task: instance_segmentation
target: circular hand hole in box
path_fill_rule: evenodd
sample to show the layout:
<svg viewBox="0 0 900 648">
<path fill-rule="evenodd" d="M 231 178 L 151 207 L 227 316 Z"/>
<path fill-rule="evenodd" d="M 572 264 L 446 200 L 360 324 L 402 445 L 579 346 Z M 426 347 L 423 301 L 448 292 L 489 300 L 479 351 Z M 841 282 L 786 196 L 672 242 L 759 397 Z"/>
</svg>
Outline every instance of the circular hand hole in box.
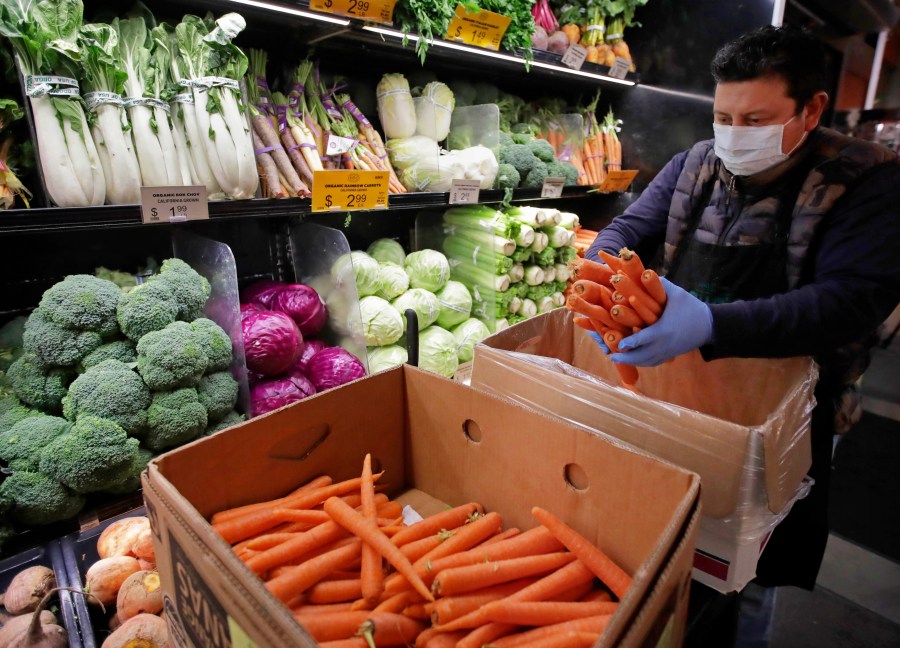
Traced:
<svg viewBox="0 0 900 648">
<path fill-rule="evenodd" d="M 468 440 L 474 443 L 480 443 L 482 439 L 482 431 L 476 422 L 471 420 L 466 420 L 463 424 L 463 431 Z"/>
<path fill-rule="evenodd" d="M 565 466 L 564 471 L 564 477 L 568 486 L 575 490 L 580 491 L 588 490 L 589 482 L 588 475 L 584 469 L 579 464 L 571 463 Z"/>
</svg>

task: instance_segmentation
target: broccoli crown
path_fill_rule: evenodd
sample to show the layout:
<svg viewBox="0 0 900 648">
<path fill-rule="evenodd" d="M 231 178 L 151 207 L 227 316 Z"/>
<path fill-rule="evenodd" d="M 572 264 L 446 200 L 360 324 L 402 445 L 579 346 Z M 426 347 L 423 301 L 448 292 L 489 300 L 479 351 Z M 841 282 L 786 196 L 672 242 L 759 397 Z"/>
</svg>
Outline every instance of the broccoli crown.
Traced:
<svg viewBox="0 0 900 648">
<path fill-rule="evenodd" d="M 521 176 L 525 176 L 533 167 L 537 160 L 527 145 L 519 144 L 515 144 L 505 147 L 501 147 L 500 152 L 499 162 L 510 164 L 515 167 Z"/>
<path fill-rule="evenodd" d="M 71 329 L 92 331 L 105 335 L 111 335 L 117 331 L 116 310 L 121 291 L 113 282 L 90 275 L 70 275 L 44 292 L 39 307 L 49 319 L 59 326 Z"/>
<path fill-rule="evenodd" d="M 205 318 L 199 318 L 191 322 L 191 327 L 201 344 L 208 358 L 207 372 L 221 371 L 230 367 L 233 358 L 232 341 L 226 332 L 217 324 L 213 321 Z"/>
<path fill-rule="evenodd" d="M 0 396 L 0 419 L 10 411 L 18 407 L 21 407 L 21 402 L 14 396 L 10 394 Z"/>
<path fill-rule="evenodd" d="M 130 471 L 138 457 L 138 440 L 128 437 L 124 429 L 113 421 L 93 416 L 86 416 L 78 419 L 69 432 L 58 437 L 45 446 L 40 457 L 40 471 L 57 480 L 74 491 L 83 494 L 104 490 L 121 481 L 124 474 Z"/>
<path fill-rule="evenodd" d="M 71 372 L 65 369 L 56 367 L 52 368 L 43 367 L 33 353 L 25 353 L 12 364 L 7 373 L 8 378 L 15 394 L 22 402 L 36 408 L 51 412 L 59 412 L 63 398 L 66 394 L 71 377 Z"/>
<path fill-rule="evenodd" d="M 137 369 L 147 386 L 154 390 L 168 390 L 196 385 L 208 367 L 208 359 L 202 343 L 189 324 L 182 322 L 174 322 L 162 330 L 148 333 L 137 343 Z"/>
<path fill-rule="evenodd" d="M 189 264 L 178 258 L 172 258 L 163 261 L 160 273 L 150 281 L 161 281 L 171 289 L 178 303 L 178 311 L 177 318 L 184 321 L 191 321 L 202 316 L 204 307 L 211 293 L 211 287 L 207 279 L 195 271 Z"/>
<path fill-rule="evenodd" d="M 94 366 L 106 360 L 114 359 L 126 364 L 135 362 L 137 357 L 135 343 L 129 340 L 116 340 L 102 345 L 95 350 L 84 357 L 78 365 L 77 370 L 81 373 Z"/>
<path fill-rule="evenodd" d="M 24 350 L 34 353 L 42 364 L 50 366 L 73 366 L 86 355 L 99 347 L 104 342 L 99 332 L 71 329 L 60 326 L 49 319 L 41 308 L 34 310 L 27 320 L 23 337 Z"/>
<path fill-rule="evenodd" d="M 122 480 L 104 490 L 105 493 L 116 495 L 128 494 L 139 490 L 141 486 L 141 474 L 149 462 L 154 456 L 153 452 L 144 448 L 138 448 L 137 454 L 137 458 L 131 468 L 125 474 Z"/>
<path fill-rule="evenodd" d="M 552 145 L 548 141 L 541 139 L 533 139 L 526 144 L 537 159 L 549 163 L 555 161 L 555 152 Z"/>
<path fill-rule="evenodd" d="M 228 371 L 222 371 L 203 376 L 197 389 L 199 401 L 206 407 L 209 421 L 212 422 L 219 421 L 233 409 L 237 401 L 238 393 L 238 383 Z"/>
<path fill-rule="evenodd" d="M 151 401 L 150 390 L 137 373 L 118 360 L 110 359 L 93 366 L 74 380 L 62 402 L 64 416 L 70 420 L 79 420 L 86 415 L 108 419 L 120 426 L 129 434 L 138 436 L 146 424 L 146 411 Z"/>
<path fill-rule="evenodd" d="M 564 186 L 573 186 L 577 184 L 578 176 L 578 171 L 573 165 L 567 162 L 559 161 L 553 161 L 548 164 L 548 176 L 553 177 L 564 177 Z"/>
<path fill-rule="evenodd" d="M 43 412 L 29 408 L 21 403 L 14 397 L 4 397 L 3 401 L 7 407 L 0 415 L 0 432 L 4 432 L 23 419 L 30 417 L 42 416 Z M 11 398 L 14 404 L 10 404 L 7 398 Z"/>
<path fill-rule="evenodd" d="M 0 370 L 5 371 L 13 361 L 19 357 L 22 352 L 24 328 L 27 318 L 23 316 L 19 316 L 5 323 L 0 329 Z"/>
<path fill-rule="evenodd" d="M 71 518 L 79 512 L 84 504 L 84 498 L 46 474 L 19 470 L 8 477 L 0 485 L 0 501 L 4 501 L 11 511 L 12 518 L 19 523 L 27 525 L 43 525 Z"/>
<path fill-rule="evenodd" d="M 197 391 L 192 388 L 183 388 L 168 392 L 158 392 L 153 395 L 153 401 L 148 411 L 148 431 L 143 440 L 145 446 L 151 450 L 158 451 L 185 443 L 200 435 L 208 424 L 207 409 L 200 401 Z"/>
<path fill-rule="evenodd" d="M 498 166 L 498 170 L 494 185 L 494 189 L 515 189 L 518 185 L 521 179 L 520 174 L 512 164 L 503 163 Z"/>
<path fill-rule="evenodd" d="M 524 178 L 522 186 L 528 188 L 541 188 L 548 174 L 548 168 L 546 163 L 536 159 L 534 165 L 532 168 Z"/>
<path fill-rule="evenodd" d="M 513 134 L 527 134 L 529 135 L 533 134 L 533 128 L 531 124 L 525 122 L 521 122 L 513 125 L 511 129 Z"/>
<path fill-rule="evenodd" d="M 508 146 L 514 143 L 512 136 L 507 132 L 501 131 L 499 134 L 499 146 L 504 147 Z"/>
<path fill-rule="evenodd" d="M 67 432 L 71 429 L 72 423 L 56 416 L 38 416 L 25 418 L 0 434 L 0 458 L 7 462 L 11 469 L 16 470 L 37 471 L 39 464 L 41 451 L 50 441 Z"/>
<path fill-rule="evenodd" d="M 202 437 L 210 436 L 214 434 L 244 421 L 245 419 L 244 415 L 240 414 L 236 411 L 232 410 L 227 414 L 217 423 L 211 425 L 203 432 Z"/>
<path fill-rule="evenodd" d="M 123 334 L 132 341 L 136 342 L 147 333 L 163 329 L 169 324 L 176 321 L 179 310 L 179 303 L 172 290 L 166 282 L 151 281 L 138 286 L 120 298 L 117 310 L 117 320 Z"/>
<path fill-rule="evenodd" d="M 527 145 L 536 138 L 530 133 L 513 133 L 512 136 L 513 143 L 518 144 Z"/>
</svg>

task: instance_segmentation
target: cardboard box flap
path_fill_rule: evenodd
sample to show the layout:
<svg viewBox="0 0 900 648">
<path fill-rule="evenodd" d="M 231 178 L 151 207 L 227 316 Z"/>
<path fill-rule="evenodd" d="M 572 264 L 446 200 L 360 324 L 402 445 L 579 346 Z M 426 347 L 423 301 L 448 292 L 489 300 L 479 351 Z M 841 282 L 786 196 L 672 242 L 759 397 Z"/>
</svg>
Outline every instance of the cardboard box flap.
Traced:
<svg viewBox="0 0 900 648">
<path fill-rule="evenodd" d="M 763 434 L 766 450 L 765 465 L 778 468 L 765 476 L 770 509 L 777 514 L 792 496 L 810 464 L 808 436 L 817 369 L 811 358 L 703 360 L 698 352 L 686 354 L 658 367 L 640 368 L 638 386 L 646 397 L 637 396 L 619 387 L 617 369 L 585 331 L 574 325 L 572 314 L 561 309 L 524 322 L 492 336 L 477 346 L 471 386 L 491 390 L 521 402 L 529 401 L 565 419 L 603 431 L 701 474 L 703 483 L 715 486 L 703 490 L 704 514 L 714 517 L 724 517 L 735 511 L 742 471 L 762 464 L 763 458 L 748 455 L 750 434 Z M 514 364 L 519 374 L 503 378 L 503 368 Z M 492 371 L 479 364 L 493 363 Z M 524 360 L 537 368 L 527 370 Z M 524 355 L 514 356 L 497 352 L 513 352 Z M 550 384 L 547 372 L 555 374 Z"/>
</svg>

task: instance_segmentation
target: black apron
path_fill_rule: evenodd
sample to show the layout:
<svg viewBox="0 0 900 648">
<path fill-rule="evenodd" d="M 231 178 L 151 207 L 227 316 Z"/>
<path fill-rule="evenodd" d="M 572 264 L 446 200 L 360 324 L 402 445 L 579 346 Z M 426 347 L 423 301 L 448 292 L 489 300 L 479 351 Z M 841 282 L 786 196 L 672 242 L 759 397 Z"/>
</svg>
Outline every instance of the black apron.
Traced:
<svg viewBox="0 0 900 648">
<path fill-rule="evenodd" d="M 800 186 L 798 182 L 791 182 L 785 195 L 791 199 L 782 201 L 781 211 L 776 217 L 773 243 L 736 246 L 714 245 L 696 240 L 695 234 L 715 182 L 711 182 L 692 219 L 692 229 L 685 237 L 666 278 L 709 304 L 764 298 L 787 291 L 787 246 L 791 214 Z M 810 475 L 816 482 L 809 495 L 795 504 L 790 513 L 775 529 L 757 567 L 757 583 L 765 586 L 792 585 L 812 590 L 820 567 L 828 535 L 827 512 L 827 496 L 831 457 L 831 440 L 834 428 L 834 396 L 819 392 L 827 388 L 821 382 L 816 388 L 817 406 L 812 415 L 812 434 L 813 460 Z"/>
</svg>

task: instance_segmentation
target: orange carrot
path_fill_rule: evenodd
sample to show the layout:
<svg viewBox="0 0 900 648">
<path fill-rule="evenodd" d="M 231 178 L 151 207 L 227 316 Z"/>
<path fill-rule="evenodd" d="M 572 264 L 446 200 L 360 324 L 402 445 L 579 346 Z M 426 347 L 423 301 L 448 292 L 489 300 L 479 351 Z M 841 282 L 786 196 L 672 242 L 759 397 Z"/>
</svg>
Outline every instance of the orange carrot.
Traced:
<svg viewBox="0 0 900 648">
<path fill-rule="evenodd" d="M 631 307 L 644 323 L 649 326 L 658 321 L 658 316 L 653 312 L 651 310 L 647 309 L 643 302 L 634 297 L 629 297 L 628 301 Z"/>
<path fill-rule="evenodd" d="M 522 533 L 518 528 L 512 527 L 498 533 L 481 543 L 478 547 L 484 547 L 491 544 L 502 541 L 507 540 L 520 535 Z"/>
<path fill-rule="evenodd" d="M 665 290 L 656 272 L 652 270 L 645 270 L 641 276 L 641 283 L 650 295 L 661 307 L 666 305 L 667 298 Z"/>
<path fill-rule="evenodd" d="M 601 332 L 596 330 L 595 326 L 589 318 L 581 316 L 582 317 L 575 317 L 573 321 L 574 324 L 579 327 L 592 332 Z"/>
<path fill-rule="evenodd" d="M 337 498 L 332 497 L 325 501 L 325 509 L 336 522 L 375 548 L 397 571 L 401 573 L 426 600 L 433 601 L 433 597 L 421 579 L 416 573 L 412 565 L 394 544 L 380 531 L 376 525 L 362 516 L 356 511 Z"/>
<path fill-rule="evenodd" d="M 635 385 L 639 377 L 638 369 L 632 365 L 620 363 L 614 363 L 623 385 L 637 392 Z M 609 330 L 603 337 L 605 343 L 612 353 L 619 353 L 619 345 L 623 337 L 622 332 L 615 330 Z"/>
<path fill-rule="evenodd" d="M 256 551 L 262 551 L 273 547 L 297 536 L 297 532 L 281 532 L 262 535 L 257 537 L 243 542 L 242 545 L 236 545 L 233 549 L 236 551 L 244 547 Z"/>
<path fill-rule="evenodd" d="M 434 638 L 438 635 L 443 633 L 433 627 L 430 627 L 425 630 L 416 638 L 415 645 L 416 648 L 423 648 Z"/>
<path fill-rule="evenodd" d="M 430 622 L 430 613 L 425 604 L 421 603 L 414 603 L 403 609 L 401 613 L 405 616 L 423 621 Z"/>
<path fill-rule="evenodd" d="M 411 603 L 419 598 L 418 594 L 410 590 L 408 590 L 387 598 L 379 603 L 374 609 L 377 612 L 386 612 L 399 613 Z"/>
<path fill-rule="evenodd" d="M 342 603 L 320 604 L 302 604 L 292 608 L 292 612 L 295 617 L 299 615 L 313 615 L 324 614 L 333 612 L 350 611 L 351 602 L 340 602 Z"/>
<path fill-rule="evenodd" d="M 586 595 L 580 598 L 580 601 L 587 602 L 612 601 L 612 596 L 606 589 L 593 589 Z"/>
<path fill-rule="evenodd" d="M 608 266 L 618 274 L 621 274 L 623 270 L 623 260 L 618 257 L 603 250 L 598 250 L 598 254 L 601 260 L 605 262 Z"/>
<path fill-rule="evenodd" d="M 302 615 L 297 620 L 318 643 L 349 638 L 362 629 L 363 624 L 370 622 L 374 626 L 373 635 L 378 645 L 389 646 L 397 646 L 414 643 L 418 634 L 425 628 L 423 624 L 398 614 L 367 611 L 347 611 L 313 616 Z"/>
<path fill-rule="evenodd" d="M 635 283 L 640 284 L 642 275 L 645 269 L 638 255 L 627 247 L 623 247 L 619 252 L 619 257 L 622 261 L 621 266 L 621 271 L 629 277 Z"/>
<path fill-rule="evenodd" d="M 600 632 L 592 632 L 574 631 L 570 630 L 554 635 L 532 641 L 527 644 L 528 648 L 591 648 L 600 636 Z"/>
<path fill-rule="evenodd" d="M 356 636 L 348 638 L 337 640 L 317 642 L 318 648 L 369 648 L 365 638 Z"/>
<path fill-rule="evenodd" d="M 537 578 L 529 578 L 514 581 L 456 596 L 444 597 L 438 599 L 433 605 L 431 616 L 432 624 L 437 625 L 446 624 L 484 606 L 493 601 L 500 600 L 537 582 Z"/>
<path fill-rule="evenodd" d="M 428 563 L 453 554 L 469 550 L 478 545 L 491 536 L 499 532 L 502 522 L 500 515 L 495 512 L 490 512 L 459 528 L 447 539 L 426 554 L 417 561 L 416 567 L 424 567 Z"/>
<path fill-rule="evenodd" d="M 433 592 L 444 596 L 450 596 L 526 577 L 540 575 L 556 570 L 574 560 L 576 555 L 568 552 L 523 557 L 500 561 L 482 563 L 443 570 L 437 574 L 432 585 Z"/>
<path fill-rule="evenodd" d="M 613 300 L 613 291 L 606 286 L 601 286 L 600 305 L 604 307 L 608 311 L 612 309 L 615 304 Z"/>
<path fill-rule="evenodd" d="M 402 532 L 395 535 L 391 540 L 398 547 L 415 540 L 435 534 L 444 529 L 451 529 L 462 525 L 474 512 L 483 513 L 481 505 L 474 503 L 468 503 L 430 516 L 410 526 Z"/>
<path fill-rule="evenodd" d="M 548 511 L 539 507 L 534 507 L 531 514 L 545 527 L 600 579 L 620 600 L 624 597 L 632 582 L 632 578 L 609 558 L 604 552 Z"/>
<path fill-rule="evenodd" d="M 313 550 L 326 545 L 345 536 L 346 532 L 334 522 L 326 522 L 305 533 L 299 534 L 294 538 L 264 551 L 247 562 L 247 567 L 259 575 L 265 573 L 271 569 L 301 557 Z"/>
<path fill-rule="evenodd" d="M 251 504 L 222 511 L 213 515 L 210 521 L 214 524 L 239 517 L 251 511 L 280 506 L 285 501 L 299 494 L 322 487 L 328 486 L 332 484 L 332 478 L 328 476 L 321 476 L 315 478 L 296 489 L 290 493 L 285 497 L 270 501 Z"/>
<path fill-rule="evenodd" d="M 619 604 L 612 602 L 561 602 L 557 601 L 535 602 L 527 602 L 503 600 L 499 600 L 486 605 L 486 614 L 488 619 L 493 622 L 508 623 L 517 625 L 534 626 L 546 626 L 586 617 L 613 614 Z"/>
<path fill-rule="evenodd" d="M 361 549 L 361 542 L 357 541 L 306 561 L 288 572 L 267 582 L 265 586 L 274 596 L 283 602 L 287 602 L 303 593 L 330 572 L 344 567 L 359 556 Z"/>
<path fill-rule="evenodd" d="M 458 641 L 465 637 L 466 632 L 458 631 L 460 632 L 442 633 L 438 633 L 428 640 L 425 644 L 425 648 L 455 648 Z"/>
<path fill-rule="evenodd" d="M 610 290 L 601 284 L 587 280 L 578 280 L 573 283 L 573 289 L 576 294 L 581 296 L 587 302 L 598 305 L 602 305 L 602 293 L 604 289 Z"/>
<path fill-rule="evenodd" d="M 371 545 L 365 544 L 362 549 L 361 562 L 361 583 L 362 597 L 369 603 L 373 605 L 378 601 L 384 589 L 384 581 L 381 557 Z M 371 522 L 375 523 L 377 516 L 377 511 L 371 462 L 371 456 L 368 452 L 364 459 L 361 480 L 361 504 L 364 517 Z"/>
<path fill-rule="evenodd" d="M 625 333 L 631 331 L 624 324 L 612 318 L 608 311 L 598 304 L 592 304 L 575 294 L 568 296 L 566 303 L 566 308 L 574 312 L 589 318 L 598 332 L 603 327 L 610 328 Z"/>
<path fill-rule="evenodd" d="M 643 326 L 645 323 L 635 310 L 625 305 L 620 304 L 616 304 L 609 312 L 613 319 L 623 325 L 630 328 Z"/>
<path fill-rule="evenodd" d="M 401 552 L 413 563 L 446 540 L 452 532 L 450 531 L 442 531 L 437 534 L 420 539 L 406 544 L 400 547 Z"/>
<path fill-rule="evenodd" d="M 320 511 L 305 509 L 300 510 L 276 508 L 272 512 L 275 517 L 280 521 L 297 522 L 304 523 L 319 524 L 326 522 L 330 519 L 324 511 Z"/>
<path fill-rule="evenodd" d="M 642 284 L 633 282 L 627 275 L 622 274 L 618 274 L 613 276 L 610 280 L 615 290 L 621 292 L 627 299 L 633 296 L 649 310 L 658 316 L 662 313 L 662 308 L 659 303 L 648 294 L 643 288 Z"/>
<path fill-rule="evenodd" d="M 629 305 L 628 299 L 621 291 L 616 290 L 612 292 L 611 298 L 614 305 Z"/>
<path fill-rule="evenodd" d="M 599 615 L 542 627 L 502 638 L 492 643 L 497 648 L 515 648 L 530 646 L 533 642 L 569 632 L 588 632 L 596 634 L 602 633 L 609 621 L 611 615 Z"/>
<path fill-rule="evenodd" d="M 511 624 L 488 623 L 473 630 L 457 643 L 457 648 L 480 648 L 486 645 L 494 646 L 496 639 L 511 634 L 517 630 L 518 626 Z"/>
<path fill-rule="evenodd" d="M 313 604 L 324 604 L 348 602 L 352 602 L 360 598 L 361 594 L 361 583 L 359 577 L 354 579 L 334 580 L 323 581 L 319 582 L 310 588 L 307 593 L 306 602 Z"/>
<path fill-rule="evenodd" d="M 610 280 L 615 273 L 608 265 L 584 258 L 577 258 L 568 263 L 568 269 L 573 280 L 588 280 L 611 287 Z"/>
</svg>

